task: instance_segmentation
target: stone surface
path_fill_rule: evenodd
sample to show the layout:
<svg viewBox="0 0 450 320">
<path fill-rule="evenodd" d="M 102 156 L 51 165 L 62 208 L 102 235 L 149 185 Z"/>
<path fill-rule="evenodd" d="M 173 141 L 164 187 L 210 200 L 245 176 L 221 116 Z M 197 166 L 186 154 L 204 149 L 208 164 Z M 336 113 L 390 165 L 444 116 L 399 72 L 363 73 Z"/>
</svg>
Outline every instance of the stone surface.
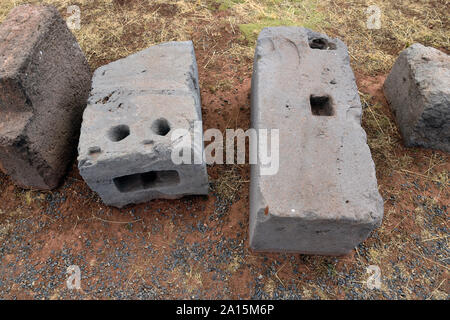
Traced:
<svg viewBox="0 0 450 320">
<path fill-rule="evenodd" d="M 251 169 L 250 204 L 250 246 L 257 251 L 282 251 L 326 255 L 340 255 L 348 253 L 368 236 L 369 232 L 381 224 L 383 213 L 383 201 L 378 191 L 374 165 L 366 140 L 366 135 L 360 124 L 362 109 L 353 73 L 350 67 L 347 48 L 342 41 L 300 27 L 275 27 L 263 29 L 258 38 L 255 56 L 252 83 L 252 127 L 256 129 L 279 129 L 279 172 L 274 175 L 261 175 L 261 165 L 253 165 Z"/>
<path fill-rule="evenodd" d="M 82 114 L 89 94 L 91 74 L 88 64 L 76 40 L 54 7 L 23 5 L 13 9 L 0 27 L 0 168 L 22 187 L 41 189 L 51 189 L 56 187 L 75 154 Z"/>
<path fill-rule="evenodd" d="M 416 43 L 404 50 L 399 56 L 384 84 L 384 93 L 394 113 L 406 147 L 417 146 L 438 149 L 450 152 L 450 56 L 436 49 Z"/>
<path fill-rule="evenodd" d="M 201 121 L 201 109 L 197 68 L 193 44 L 189 42 L 171 42 L 157 45 L 97 69 L 94 74 L 91 94 L 84 114 L 79 145 L 79 167 L 81 175 L 90 187 L 97 192 L 106 204 L 121 207 L 127 204 L 143 202 L 156 198 L 166 198 L 171 199 L 193 194 L 207 194 L 209 187 L 205 163 L 175 165 L 171 159 L 172 146 L 171 135 L 174 129 L 186 129 L 193 135 L 194 122 Z M 201 148 L 203 153 L 203 138 Z"/>
</svg>

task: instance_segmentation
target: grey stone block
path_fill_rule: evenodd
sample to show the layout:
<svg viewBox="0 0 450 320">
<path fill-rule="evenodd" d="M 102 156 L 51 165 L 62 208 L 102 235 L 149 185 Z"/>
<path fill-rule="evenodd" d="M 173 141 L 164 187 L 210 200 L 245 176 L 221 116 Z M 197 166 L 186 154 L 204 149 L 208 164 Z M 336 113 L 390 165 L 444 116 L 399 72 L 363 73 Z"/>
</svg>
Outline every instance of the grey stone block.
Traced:
<svg viewBox="0 0 450 320">
<path fill-rule="evenodd" d="M 367 237 L 370 232 L 381 224 L 383 213 L 383 201 L 378 191 L 374 165 L 366 140 L 366 135 L 360 124 L 362 109 L 353 73 L 350 67 L 347 48 L 342 41 L 300 27 L 274 27 L 263 29 L 259 35 L 255 54 L 252 84 L 252 127 L 256 129 L 279 129 L 279 171 L 274 175 L 262 175 L 260 165 L 252 165 L 251 170 L 250 203 L 250 246 L 257 251 L 282 251 L 326 255 L 345 255 Z"/>
<path fill-rule="evenodd" d="M 82 115 L 89 93 L 92 74 L 84 55 L 76 40 L 55 8 L 50 6 L 21 5 L 13 9 L 0 27 L 0 169 L 10 176 L 14 182 L 22 187 L 47 190 L 57 187 L 67 168 L 75 156 Z"/>
<path fill-rule="evenodd" d="M 205 163 L 175 165 L 170 158 L 173 148 L 171 134 L 173 129 L 186 129 L 193 135 L 194 121 L 201 121 L 201 110 L 197 68 L 193 44 L 189 42 L 170 42 L 154 46 L 132 55 L 99 68 L 94 73 L 91 95 L 84 113 L 79 146 L 79 167 L 80 173 L 89 186 L 98 193 L 106 204 L 121 207 L 127 204 L 143 202 L 156 198 L 174 199 L 187 195 L 208 194 L 208 181 Z"/>
<path fill-rule="evenodd" d="M 402 134 L 405 145 L 409 147 L 416 146 L 437 149 L 450 152 L 450 57 L 439 50 L 416 43 L 401 52 L 384 84 L 384 93 L 395 115 L 397 123 Z"/>
</svg>

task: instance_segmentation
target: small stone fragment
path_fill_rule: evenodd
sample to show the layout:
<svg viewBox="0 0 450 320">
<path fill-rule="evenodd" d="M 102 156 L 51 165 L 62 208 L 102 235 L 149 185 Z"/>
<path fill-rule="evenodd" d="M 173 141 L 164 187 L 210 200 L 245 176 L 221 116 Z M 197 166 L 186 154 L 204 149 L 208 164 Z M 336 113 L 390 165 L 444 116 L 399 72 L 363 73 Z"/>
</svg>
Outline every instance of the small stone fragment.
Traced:
<svg viewBox="0 0 450 320">
<path fill-rule="evenodd" d="M 416 146 L 442 150 L 450 153 L 450 56 L 438 50 L 416 43 L 401 52 L 384 84 L 384 93 L 394 113 L 406 146 L 411 147 Z"/>
</svg>

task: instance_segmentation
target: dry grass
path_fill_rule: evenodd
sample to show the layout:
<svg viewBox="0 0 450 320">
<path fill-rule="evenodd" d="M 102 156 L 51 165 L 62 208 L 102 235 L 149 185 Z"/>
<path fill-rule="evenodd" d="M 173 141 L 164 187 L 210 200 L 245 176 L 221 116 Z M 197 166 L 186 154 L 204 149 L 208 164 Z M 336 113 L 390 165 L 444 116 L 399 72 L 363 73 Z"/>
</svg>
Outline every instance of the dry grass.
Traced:
<svg viewBox="0 0 450 320">
<path fill-rule="evenodd" d="M 216 52 L 217 56 L 228 53 L 237 57 L 252 58 L 254 44 L 257 34 L 263 27 L 279 25 L 301 25 L 339 37 L 347 43 L 355 68 L 360 72 L 370 74 L 388 71 L 399 51 L 416 42 L 446 50 L 450 49 L 450 26 L 448 14 L 448 0 L 406 0 L 398 2 L 375 0 L 357 0 L 353 1 L 339 0 L 247 0 L 158 1 L 102 0 L 95 1 L 84 0 L 19 1 L 3 1 L 0 5 L 0 22 L 15 5 L 26 3 L 48 3 L 56 6 L 64 17 L 68 17 L 67 8 L 71 5 L 77 5 L 81 8 L 82 29 L 74 31 L 93 68 L 122 57 L 156 43 L 166 41 L 191 39 L 194 31 L 200 31 L 208 35 L 213 35 L 220 25 L 227 24 L 236 32 L 240 32 L 245 41 L 233 44 L 226 52 Z M 382 28 L 378 30 L 371 30 L 366 27 L 367 16 L 366 11 L 368 6 L 374 4 L 380 7 L 382 15 Z M 216 11 L 226 11 L 222 18 L 212 17 Z"/>
<path fill-rule="evenodd" d="M 371 0 L 356 0 L 352 1 L 340 0 L 325 0 L 320 2 L 320 7 L 326 16 L 325 20 L 330 24 L 325 28 L 329 34 L 340 37 L 348 46 L 354 65 L 358 71 L 368 74 L 388 72 L 399 52 L 415 42 L 419 42 L 425 45 L 448 50 L 450 49 L 450 28 L 448 10 L 449 0 L 413 0 L 393 1 Z M 381 29 L 367 29 L 366 24 L 367 18 L 366 9 L 371 5 L 377 5 L 381 10 Z"/>
<path fill-rule="evenodd" d="M 407 169 L 411 163 L 411 157 L 407 154 L 399 154 L 401 143 L 401 136 L 395 123 L 391 117 L 387 114 L 382 105 L 378 103 L 373 104 L 368 101 L 367 95 L 362 95 L 362 103 L 366 106 L 363 117 L 363 124 L 367 134 L 369 144 L 378 172 L 384 175 L 390 175 L 394 170 Z"/>
<path fill-rule="evenodd" d="M 239 167 L 235 165 L 226 165 L 221 171 L 219 177 L 214 181 L 213 188 L 214 193 L 223 201 L 230 204 L 235 200 L 238 195 L 244 181 L 242 181 L 242 176 L 239 171 Z"/>
<path fill-rule="evenodd" d="M 413 43 L 417 42 L 449 51 L 450 47 L 450 26 L 448 12 L 449 0 L 406 0 L 402 1 L 362 0 L 349 1 L 345 0 L 296 0 L 292 1 L 272 0 L 265 0 L 261 1 L 251 0 L 249 1 L 228 1 L 227 7 L 233 16 L 249 46 L 253 47 L 257 34 L 263 27 L 281 25 L 296 25 L 303 26 L 327 33 L 331 36 L 337 36 L 347 43 L 354 67 L 360 72 L 367 74 L 383 73 L 389 70 L 399 52 Z M 377 5 L 381 11 L 381 29 L 368 29 L 366 25 L 369 15 L 365 12 L 370 5 Z"/>
<path fill-rule="evenodd" d="M 0 22 L 4 19 L 7 13 L 16 5 L 27 3 L 42 3 L 54 5 L 60 12 L 64 18 L 70 17 L 66 9 L 72 5 L 78 5 L 81 12 L 81 29 L 73 31 L 86 55 L 92 68 L 96 68 L 102 65 L 126 56 L 154 44 L 166 41 L 181 41 L 191 39 L 194 31 L 194 21 L 211 21 L 211 14 L 205 3 L 194 1 L 155 1 L 103 0 L 94 1 L 86 0 L 79 0 L 75 1 L 67 0 L 32 1 L 20 1 L 3 1 L 0 5 Z"/>
</svg>

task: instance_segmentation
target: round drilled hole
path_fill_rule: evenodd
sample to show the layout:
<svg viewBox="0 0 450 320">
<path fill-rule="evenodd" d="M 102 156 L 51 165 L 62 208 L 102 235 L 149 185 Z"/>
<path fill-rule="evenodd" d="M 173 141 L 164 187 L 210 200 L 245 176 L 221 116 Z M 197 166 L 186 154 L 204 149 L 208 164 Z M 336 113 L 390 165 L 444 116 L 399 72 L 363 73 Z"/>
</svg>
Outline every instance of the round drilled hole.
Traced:
<svg viewBox="0 0 450 320">
<path fill-rule="evenodd" d="M 170 126 L 168 122 L 165 118 L 161 118 L 154 121 L 151 128 L 156 134 L 163 136 L 167 135 L 167 134 L 170 130 Z"/>
<path fill-rule="evenodd" d="M 119 125 L 114 127 L 113 127 L 109 130 L 108 134 L 108 138 L 112 141 L 116 142 L 120 141 L 124 139 L 130 134 L 130 130 L 128 126 L 126 125 Z"/>
</svg>

